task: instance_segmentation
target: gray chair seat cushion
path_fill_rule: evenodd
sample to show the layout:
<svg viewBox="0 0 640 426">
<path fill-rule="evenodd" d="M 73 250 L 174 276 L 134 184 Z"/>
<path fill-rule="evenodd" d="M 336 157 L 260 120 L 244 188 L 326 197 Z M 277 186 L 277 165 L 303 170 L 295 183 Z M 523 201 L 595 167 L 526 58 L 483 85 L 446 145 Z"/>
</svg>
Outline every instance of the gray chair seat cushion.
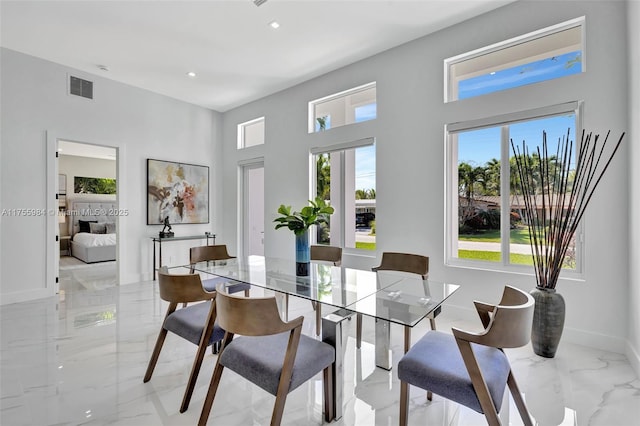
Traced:
<svg viewBox="0 0 640 426">
<path fill-rule="evenodd" d="M 166 318 L 163 327 L 167 330 L 176 334 L 197 345 L 199 344 L 207 317 L 208 317 L 211 301 L 206 302 L 197 303 L 178 309 Z M 209 344 L 222 340 L 225 332 L 216 322 L 214 328 Z"/>
<path fill-rule="evenodd" d="M 244 336 L 236 338 L 223 350 L 220 356 L 220 364 L 234 371 L 271 394 L 276 396 L 285 354 L 290 333 L 286 332 L 275 335 L 254 337 Z M 289 391 L 293 390 L 332 364 L 335 359 L 335 351 L 333 347 L 323 342 L 301 335 L 293 370 Z"/>
<path fill-rule="evenodd" d="M 399 379 L 413 385 L 440 395 L 446 398 L 457 402 L 478 412 L 483 413 L 457 344 L 453 335 L 435 331 L 430 331 L 417 342 L 404 356 L 398 363 L 398 375 Z M 488 387 L 496 409 L 500 411 L 504 392 L 510 368 L 508 360 L 505 354 L 496 348 L 478 345 L 471 343 L 473 350 Z"/>
<path fill-rule="evenodd" d="M 220 283 L 230 282 L 231 286 L 228 289 L 229 294 L 247 290 L 250 290 L 251 285 L 233 280 L 225 277 L 216 277 L 202 281 L 203 288 L 207 291 L 211 292 L 216 290 L 216 286 Z"/>
</svg>

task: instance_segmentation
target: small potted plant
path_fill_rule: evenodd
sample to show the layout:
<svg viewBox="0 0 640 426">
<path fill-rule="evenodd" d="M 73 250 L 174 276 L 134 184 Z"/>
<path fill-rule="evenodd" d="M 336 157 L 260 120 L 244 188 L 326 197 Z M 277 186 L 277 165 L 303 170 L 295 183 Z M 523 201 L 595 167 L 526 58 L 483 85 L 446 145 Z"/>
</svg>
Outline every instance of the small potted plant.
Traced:
<svg viewBox="0 0 640 426">
<path fill-rule="evenodd" d="M 301 276 L 307 276 L 310 262 L 309 227 L 323 223 L 328 223 L 329 216 L 334 213 L 334 208 L 330 206 L 320 197 L 316 197 L 314 201 L 309 200 L 309 205 L 304 207 L 299 211 L 293 211 L 291 206 L 280 205 L 277 212 L 282 215 L 273 220 L 277 223 L 274 229 L 287 228 L 295 233 L 296 258 L 296 275 Z"/>
</svg>

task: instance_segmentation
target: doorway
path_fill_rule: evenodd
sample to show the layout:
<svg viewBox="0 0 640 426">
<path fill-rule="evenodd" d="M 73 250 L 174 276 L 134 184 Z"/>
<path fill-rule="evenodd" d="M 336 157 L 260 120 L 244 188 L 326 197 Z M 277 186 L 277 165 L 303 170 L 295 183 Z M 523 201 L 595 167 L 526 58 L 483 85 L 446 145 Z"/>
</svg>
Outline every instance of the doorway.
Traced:
<svg viewBox="0 0 640 426">
<path fill-rule="evenodd" d="M 113 147 L 97 145 L 89 143 L 57 139 L 56 167 L 58 175 L 57 185 L 59 246 L 57 248 L 57 275 L 58 279 L 56 292 L 62 296 L 80 290 L 96 290 L 118 285 L 118 265 L 115 244 L 111 254 L 98 257 L 88 256 L 89 251 L 83 251 L 80 245 L 72 242 L 79 229 L 73 225 L 80 219 L 91 221 L 93 213 L 99 215 L 98 223 L 106 216 L 106 222 L 112 222 L 114 226 L 105 227 L 103 236 L 96 226 L 96 234 L 91 236 L 116 243 L 118 231 L 117 222 L 120 218 L 111 216 L 107 208 L 93 210 L 87 206 L 113 206 L 113 210 L 117 211 L 118 201 L 117 188 L 120 184 L 117 180 L 118 164 L 118 149 Z"/>
<path fill-rule="evenodd" d="M 264 256 L 264 164 L 263 160 L 258 160 L 250 163 L 241 165 L 242 189 L 242 208 L 240 214 L 240 222 L 241 226 L 239 235 L 242 235 L 241 251 L 244 256 L 255 255 Z"/>
</svg>

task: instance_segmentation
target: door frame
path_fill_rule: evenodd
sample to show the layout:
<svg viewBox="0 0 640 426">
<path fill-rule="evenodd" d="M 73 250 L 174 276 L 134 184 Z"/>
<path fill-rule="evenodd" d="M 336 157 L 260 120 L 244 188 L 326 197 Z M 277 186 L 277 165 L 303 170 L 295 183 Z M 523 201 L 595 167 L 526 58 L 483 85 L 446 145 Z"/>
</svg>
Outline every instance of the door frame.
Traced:
<svg viewBox="0 0 640 426">
<path fill-rule="evenodd" d="M 238 209 L 238 240 L 239 254 L 242 256 L 246 256 L 248 252 L 250 234 L 248 230 L 249 218 L 246 213 L 248 210 L 248 198 L 249 194 L 247 172 L 252 169 L 261 168 L 264 170 L 264 157 L 260 157 L 238 162 L 238 180 L 239 184 Z M 264 181 L 263 183 L 263 197 L 264 195 Z M 263 212 L 263 220 L 264 218 L 264 210 Z"/>
<path fill-rule="evenodd" d="M 123 183 L 125 177 L 123 160 L 125 148 L 116 144 L 104 143 L 84 142 L 95 138 L 61 137 L 54 131 L 46 130 L 47 176 L 46 188 L 47 192 L 47 216 L 45 242 L 46 252 L 46 276 L 45 285 L 48 295 L 52 296 L 59 293 L 59 265 L 60 257 L 59 244 L 58 201 L 57 197 L 58 191 L 58 159 L 57 154 L 59 140 L 83 144 L 113 148 L 116 154 L 116 205 L 118 209 L 121 204 L 121 200 L 126 199 L 124 192 L 126 187 Z M 120 237 L 124 224 L 124 216 L 116 216 L 116 236 L 117 240 L 116 251 L 116 285 L 120 285 L 123 267 L 121 260 L 123 248 Z"/>
</svg>

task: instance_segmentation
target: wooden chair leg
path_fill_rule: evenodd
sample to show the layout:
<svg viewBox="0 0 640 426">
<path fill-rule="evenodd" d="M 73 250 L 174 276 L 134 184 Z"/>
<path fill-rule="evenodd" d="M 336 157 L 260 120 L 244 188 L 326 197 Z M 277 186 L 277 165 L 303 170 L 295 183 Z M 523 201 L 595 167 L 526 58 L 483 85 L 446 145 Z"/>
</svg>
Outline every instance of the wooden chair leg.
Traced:
<svg viewBox="0 0 640 426">
<path fill-rule="evenodd" d="M 356 319 L 356 348 L 360 349 L 361 348 L 362 336 L 362 314 L 358 313 L 357 312 Z"/>
<path fill-rule="evenodd" d="M 399 426 L 406 426 L 408 422 L 409 397 L 409 386 L 407 382 L 401 381 L 400 386 L 400 405 Z"/>
<path fill-rule="evenodd" d="M 518 387 L 514 376 L 510 370 L 507 382 L 514 401 L 517 407 L 521 417 L 525 426 L 533 426 L 531 419 L 524 401 Z"/>
<path fill-rule="evenodd" d="M 207 422 L 218 387 L 224 367 L 218 360 L 215 367 L 201 413 L 198 423 L 199 426 L 205 426 Z"/>
<path fill-rule="evenodd" d="M 470 342 L 456 338 L 456 342 L 458 346 L 471 380 L 472 384 L 481 407 L 489 426 L 501 426 L 498 414 L 481 371 L 472 350 Z"/>
<path fill-rule="evenodd" d="M 190 400 L 194 390 L 197 379 L 208 344 L 201 342 L 198 348 L 187 384 L 187 385 L 183 399 L 180 409 L 180 413 L 184 413 L 188 408 Z M 211 326 L 211 330 L 206 337 L 207 343 L 210 338 L 213 328 Z"/>
<path fill-rule="evenodd" d="M 287 390 L 277 393 L 270 426 L 280 426 L 282 420 L 284 408 L 286 400 L 288 394 Z"/>
<path fill-rule="evenodd" d="M 143 381 L 144 383 L 148 382 L 151 378 L 154 370 L 165 339 L 168 331 L 162 328 L 158 336 L 155 346 L 144 377 Z"/>
</svg>

